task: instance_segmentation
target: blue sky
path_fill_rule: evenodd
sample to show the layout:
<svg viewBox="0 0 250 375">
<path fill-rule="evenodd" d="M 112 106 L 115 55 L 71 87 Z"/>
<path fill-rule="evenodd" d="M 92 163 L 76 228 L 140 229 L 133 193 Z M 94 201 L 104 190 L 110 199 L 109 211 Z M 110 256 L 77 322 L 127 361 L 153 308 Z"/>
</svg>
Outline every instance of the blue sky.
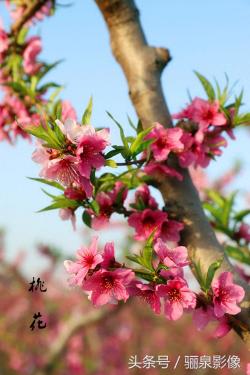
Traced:
<svg viewBox="0 0 250 375">
<path fill-rule="evenodd" d="M 209 78 L 216 77 L 219 81 L 224 82 L 224 72 L 228 74 L 232 82 L 239 80 L 239 90 L 243 85 L 245 89 L 245 110 L 250 110 L 250 73 L 249 69 L 250 35 L 249 19 L 250 15 L 250 3 L 246 0 L 211 0 L 206 2 L 194 0 L 178 0 L 171 2 L 164 0 L 153 1 L 137 0 L 137 4 L 141 14 L 141 20 L 149 43 L 156 46 L 163 46 L 169 48 L 173 59 L 163 74 L 163 87 L 171 112 L 177 112 L 187 101 L 187 88 L 193 96 L 204 94 L 192 71 L 197 70 Z M 41 34 L 44 50 L 41 57 L 49 62 L 61 59 L 66 60 L 50 75 L 50 79 L 66 85 L 62 96 L 70 100 L 81 115 L 91 94 L 94 100 L 93 126 L 112 126 L 113 142 L 116 142 L 117 133 L 104 111 L 109 110 L 120 122 L 126 123 L 127 113 L 135 120 L 135 114 L 128 97 L 126 81 L 120 68 L 113 58 L 110 49 L 108 33 L 103 20 L 93 0 L 76 0 L 70 8 L 62 8 L 52 17 L 34 27 L 32 32 Z M 73 253 L 82 241 L 82 235 L 73 232 L 69 223 L 60 221 L 57 211 L 36 215 L 35 211 L 48 204 L 48 199 L 42 193 L 38 184 L 27 180 L 26 176 L 37 176 L 39 169 L 31 160 L 33 146 L 24 141 L 19 141 L 15 147 L 2 143 L 0 147 L 1 173 L 0 196 L 0 227 L 5 227 L 7 232 L 8 257 L 12 258 L 19 249 L 28 249 L 32 254 L 27 267 L 37 264 L 33 245 L 41 241 L 59 246 L 67 253 Z M 245 173 L 235 182 L 235 188 L 246 189 L 250 180 L 249 131 L 239 130 L 237 134 L 237 142 L 231 142 L 223 157 L 209 167 L 209 172 L 213 177 L 229 167 L 233 160 L 243 158 L 245 165 Z M 0 13 L 6 24 L 7 20 L 3 4 L 0 4 Z M 81 228 L 80 221 L 77 228 Z"/>
</svg>

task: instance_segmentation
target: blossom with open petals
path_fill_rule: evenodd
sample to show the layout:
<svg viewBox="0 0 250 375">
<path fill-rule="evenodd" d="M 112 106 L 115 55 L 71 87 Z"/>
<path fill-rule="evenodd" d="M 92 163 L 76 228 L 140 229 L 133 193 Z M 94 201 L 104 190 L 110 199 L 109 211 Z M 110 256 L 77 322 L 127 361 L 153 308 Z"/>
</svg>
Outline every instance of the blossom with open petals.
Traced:
<svg viewBox="0 0 250 375">
<path fill-rule="evenodd" d="M 41 52 L 42 48 L 41 40 L 40 37 L 34 36 L 28 40 L 27 45 L 24 51 L 23 56 L 23 61 L 24 69 L 25 73 L 29 75 L 33 75 L 37 73 L 41 67 L 41 63 L 36 62 L 37 55 Z"/>
<path fill-rule="evenodd" d="M 157 294 L 161 297 L 163 297 L 165 302 L 164 309 L 166 317 L 170 320 L 177 320 L 183 315 L 184 309 L 191 309 L 195 308 L 196 304 L 196 297 L 194 293 L 189 289 L 186 281 L 181 278 L 177 277 L 174 279 L 168 281 L 166 285 L 165 284 L 161 284 L 157 286 Z"/>
<path fill-rule="evenodd" d="M 182 128 L 164 128 L 162 124 L 156 123 L 154 127 L 151 131 L 144 139 L 154 139 L 154 142 L 150 146 L 152 152 L 155 160 L 159 162 L 159 161 L 163 161 L 167 159 L 169 154 L 171 151 L 175 152 L 182 151 L 184 146 L 181 140 L 183 132 Z"/>
<path fill-rule="evenodd" d="M 214 309 L 214 313 L 216 317 L 222 317 L 226 313 L 234 315 L 240 312 L 241 308 L 237 304 L 243 300 L 245 293 L 244 289 L 240 286 L 233 283 L 233 278 L 231 272 L 223 272 L 217 279 L 213 280 L 212 285 L 213 297 Z"/>
<path fill-rule="evenodd" d="M 98 251 L 97 245 L 98 241 L 98 237 L 94 237 L 89 247 L 82 247 L 76 252 L 77 261 L 75 262 L 68 260 L 64 261 L 64 265 L 67 271 L 67 272 L 71 274 L 70 283 L 71 285 L 75 285 L 82 286 L 85 278 L 89 270 L 93 270 L 99 264 L 103 261 L 103 257 Z"/>
<path fill-rule="evenodd" d="M 162 263 L 168 267 L 183 267 L 189 264 L 187 260 L 187 248 L 183 246 L 179 246 L 175 248 L 169 248 L 159 237 L 156 242 L 154 246 L 155 251 L 159 257 Z"/>
<path fill-rule="evenodd" d="M 116 303 L 117 300 L 122 300 L 126 301 L 129 297 L 129 293 L 127 289 L 128 285 L 134 278 L 134 273 L 129 269 L 125 269 L 119 268 L 113 271 L 110 271 L 102 269 L 96 272 L 91 276 L 87 278 L 83 285 L 83 290 L 91 292 L 90 294 L 90 298 L 92 302 L 95 306 L 101 306 L 108 303 Z"/>
<path fill-rule="evenodd" d="M 105 159 L 102 153 L 106 147 L 109 143 L 109 133 L 108 129 L 103 129 L 99 131 L 95 131 L 93 127 L 89 125 L 85 125 L 81 128 L 83 128 L 83 132 L 78 140 L 77 149 L 77 155 L 79 163 L 79 171 L 84 178 L 89 178 L 92 168 L 99 169 L 105 164 Z"/>
</svg>

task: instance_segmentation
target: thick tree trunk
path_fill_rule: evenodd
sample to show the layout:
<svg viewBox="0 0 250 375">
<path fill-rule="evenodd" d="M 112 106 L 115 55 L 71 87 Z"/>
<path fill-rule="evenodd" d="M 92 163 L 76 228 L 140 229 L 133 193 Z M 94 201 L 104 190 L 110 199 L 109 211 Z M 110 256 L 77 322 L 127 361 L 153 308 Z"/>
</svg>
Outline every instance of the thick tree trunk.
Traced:
<svg viewBox="0 0 250 375">
<path fill-rule="evenodd" d="M 144 128 L 151 126 L 153 122 L 159 122 L 167 127 L 172 126 L 171 117 L 163 93 L 160 79 L 162 71 L 171 58 L 167 48 L 155 48 L 148 45 L 139 20 L 139 13 L 133 0 L 95 0 L 105 20 L 109 30 L 112 50 L 116 59 L 121 66 L 128 82 L 130 96 L 138 116 L 142 121 Z M 224 256 L 224 261 L 220 271 L 229 270 L 234 273 L 233 269 L 226 258 L 222 247 L 217 240 L 213 231 L 203 211 L 199 197 L 187 170 L 181 170 L 184 180 L 180 182 L 173 178 L 155 176 L 155 180 L 167 205 L 179 207 L 186 228 L 183 234 L 183 242 L 188 248 L 190 258 L 195 261 L 200 260 L 203 271 L 206 271 L 212 262 Z M 250 349 L 250 287 L 240 279 L 237 274 L 234 274 L 236 283 L 242 284 L 246 292 L 245 300 L 241 304 L 242 312 L 232 319 L 232 325 Z"/>
</svg>

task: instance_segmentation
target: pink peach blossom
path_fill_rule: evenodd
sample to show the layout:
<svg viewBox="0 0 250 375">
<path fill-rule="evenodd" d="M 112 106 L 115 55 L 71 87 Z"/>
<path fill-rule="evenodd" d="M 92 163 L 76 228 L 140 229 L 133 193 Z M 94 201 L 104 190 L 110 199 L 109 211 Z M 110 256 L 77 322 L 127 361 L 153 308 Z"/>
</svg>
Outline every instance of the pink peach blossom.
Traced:
<svg viewBox="0 0 250 375">
<path fill-rule="evenodd" d="M 73 262 L 69 260 L 64 261 L 64 265 L 68 273 L 72 275 L 70 279 L 70 284 L 75 285 L 82 286 L 83 283 L 86 276 L 90 270 L 94 270 L 98 264 L 100 264 L 103 260 L 102 255 L 98 253 L 97 242 L 98 244 L 98 237 L 93 237 L 92 241 L 89 247 L 82 247 L 76 252 L 77 261 Z"/>
<path fill-rule="evenodd" d="M 79 171 L 83 177 L 88 178 L 90 177 L 91 170 L 92 168 L 99 169 L 105 164 L 105 160 L 102 154 L 104 150 L 109 143 L 109 133 L 108 129 L 104 129 L 96 132 L 94 128 L 89 125 L 83 125 L 84 132 L 78 140 L 77 151 L 77 155 L 79 163 Z"/>
<path fill-rule="evenodd" d="M 101 267 L 105 269 L 109 269 L 108 268 L 113 266 L 116 262 L 115 260 L 114 249 L 114 244 L 113 242 L 109 242 L 105 244 L 104 250 L 102 255 L 103 259 L 102 264 L 101 262 Z"/>
<path fill-rule="evenodd" d="M 101 306 L 108 303 L 114 303 L 118 300 L 122 300 L 126 301 L 129 297 L 129 294 L 127 288 L 129 284 L 134 278 L 134 273 L 129 269 L 122 269 L 120 268 L 113 271 L 101 270 L 96 272 L 91 276 L 87 278 L 83 285 L 83 290 L 91 292 L 90 297 L 92 303 L 96 306 Z"/>
<path fill-rule="evenodd" d="M 194 148 L 195 144 L 195 140 L 193 136 L 188 132 L 185 131 L 181 139 L 184 145 L 184 148 L 182 152 L 178 154 L 178 157 L 179 163 L 182 168 L 186 168 L 193 164 L 196 159 L 195 151 Z"/>
<path fill-rule="evenodd" d="M 134 236 L 136 240 L 142 241 L 148 239 L 148 238 L 156 228 L 156 236 L 158 236 L 161 228 L 162 223 L 167 219 L 167 215 L 166 213 L 159 210 L 156 210 L 146 209 L 142 211 L 133 212 L 129 217 L 128 220 L 128 224 L 134 228 L 136 232 L 135 236 Z"/>
<path fill-rule="evenodd" d="M 163 297 L 165 302 L 164 310 L 166 317 L 170 320 L 177 320 L 183 315 L 184 309 L 191 309 L 195 308 L 196 304 L 196 297 L 194 293 L 189 289 L 187 283 L 184 279 L 178 277 L 168 281 L 166 285 L 162 284 L 158 285 L 156 289 L 156 293 L 157 293 L 159 297 Z"/>
<path fill-rule="evenodd" d="M 32 19 L 32 22 L 35 23 L 35 21 L 40 21 L 44 19 L 46 17 L 44 16 L 49 16 L 51 14 L 52 6 L 52 2 L 53 1 L 49 0 L 38 10 L 40 11 L 37 11 Z"/>
<path fill-rule="evenodd" d="M 159 238 L 154 245 L 154 249 L 157 255 L 159 256 L 161 263 L 168 267 L 183 267 L 189 264 L 187 260 L 187 248 L 183 246 L 179 246 L 175 248 L 170 248 Z"/>
<path fill-rule="evenodd" d="M 184 224 L 178 221 L 169 219 L 168 218 L 162 223 L 160 231 L 159 236 L 163 241 L 170 241 L 177 242 L 177 244 L 180 240 L 180 233 L 184 228 Z"/>
<path fill-rule="evenodd" d="M 232 328 L 230 325 L 228 320 L 227 317 L 224 316 L 218 319 L 217 318 L 218 324 L 215 330 L 213 331 L 212 336 L 214 338 L 221 338 L 225 336 Z"/>
<path fill-rule="evenodd" d="M 150 305 L 151 309 L 157 314 L 161 314 L 161 305 L 160 298 L 156 292 L 155 287 L 153 284 L 144 284 L 138 281 L 133 281 L 128 288 L 130 296 L 137 296 Z"/>
<path fill-rule="evenodd" d="M 240 286 L 233 283 L 233 278 L 231 272 L 222 272 L 219 277 L 212 282 L 213 297 L 214 309 L 214 313 L 216 317 L 220 318 L 226 313 L 234 315 L 240 312 L 241 308 L 236 304 L 243 300 L 245 294 L 244 289 Z"/>
<path fill-rule="evenodd" d="M 4 29 L 3 30 L 3 25 L 1 19 L 0 20 L 0 62 L 1 62 L 3 58 L 3 54 L 8 50 L 9 45 L 9 41 L 8 36 Z"/>
<path fill-rule="evenodd" d="M 146 174 L 150 176 L 154 176 L 156 174 L 165 176 L 164 175 L 171 177 L 174 177 L 181 181 L 183 180 L 183 176 L 177 170 L 166 165 L 166 164 L 154 162 L 155 161 L 150 161 L 144 168 L 143 170 Z"/>
<path fill-rule="evenodd" d="M 61 183 L 66 186 L 70 186 L 74 183 L 79 183 L 81 177 L 78 170 L 78 161 L 76 157 L 69 155 L 62 157 L 57 157 L 48 161 L 48 162 L 43 168 L 40 173 L 40 176 L 48 179 L 55 180 Z"/>
<path fill-rule="evenodd" d="M 75 185 L 77 186 L 67 187 L 64 191 L 64 195 L 69 199 L 73 200 L 77 200 L 81 201 L 86 199 L 86 193 L 81 186 L 79 186 Z"/>
<path fill-rule="evenodd" d="M 155 199 L 151 196 L 150 191 L 148 185 L 144 184 L 140 186 L 139 186 L 136 191 L 135 194 L 135 200 L 134 204 L 136 205 L 140 203 L 141 200 L 144 205 L 145 205 L 145 207 L 153 209 L 157 209 L 158 205 Z"/>
<path fill-rule="evenodd" d="M 38 21 L 39 21 L 43 20 L 45 16 L 49 16 L 51 14 L 52 4 L 51 0 L 49 0 L 36 12 L 35 12 L 34 16 L 25 23 L 25 26 L 30 27 Z M 15 6 L 15 8 L 11 8 L 10 12 L 12 20 L 16 20 L 22 17 L 27 8 L 27 5 L 17 5 L 19 6 Z M 6 1 L 6 2 L 8 6 L 10 5 L 9 2 Z"/>
<path fill-rule="evenodd" d="M 111 198 L 107 193 L 103 192 L 99 192 L 96 197 L 96 201 L 98 202 L 99 206 L 99 212 L 97 215 L 93 210 L 89 209 L 88 213 L 92 216 L 91 227 L 96 230 L 99 230 L 106 227 L 109 223 L 110 216 L 112 215 L 113 211 L 113 203 Z"/>
<path fill-rule="evenodd" d="M 237 232 L 236 231 L 236 236 L 237 238 L 245 240 L 247 243 L 250 242 L 250 225 L 246 223 L 241 223 L 241 224 Z"/>
<path fill-rule="evenodd" d="M 183 111 L 172 116 L 175 119 L 182 119 L 186 118 L 199 124 L 203 128 L 207 128 L 209 125 L 220 126 L 226 125 L 226 119 L 223 113 L 219 112 L 219 101 L 210 102 L 206 100 L 196 97 L 192 101 Z"/>
<path fill-rule="evenodd" d="M 183 268 L 177 267 L 172 267 L 167 270 L 163 269 L 160 271 L 160 275 L 167 280 L 171 279 L 175 279 L 177 277 L 184 278 L 184 275 Z"/>
<path fill-rule="evenodd" d="M 40 172 L 40 176 L 46 179 L 49 179 L 57 181 L 62 184 L 66 187 L 82 189 L 85 193 L 87 197 L 91 197 L 93 192 L 93 187 L 89 180 L 80 175 L 78 167 L 79 166 L 77 158 L 71 155 L 65 155 L 64 157 L 60 157 L 58 151 L 44 147 L 42 141 L 37 141 L 37 146 L 36 150 L 32 153 L 32 160 L 42 165 L 42 169 Z"/>
<path fill-rule="evenodd" d="M 67 118 L 69 118 L 75 121 L 77 120 L 76 112 L 72 105 L 71 104 L 68 100 L 64 100 L 63 102 L 62 100 L 62 122 L 66 121 Z"/>
<path fill-rule="evenodd" d="M 206 100 L 204 100 L 200 98 L 195 98 L 191 104 L 193 108 L 192 112 L 192 119 L 193 121 L 198 123 L 201 127 L 206 128 L 210 125 L 218 126 L 222 126 L 226 124 L 226 119 L 223 113 L 219 112 L 219 103 L 218 101 L 210 102 Z"/>
<path fill-rule="evenodd" d="M 76 218 L 74 210 L 71 208 L 61 208 L 59 211 L 59 215 L 62 220 L 70 220 L 72 224 L 73 230 L 76 230 Z"/>
<path fill-rule="evenodd" d="M 108 225 L 110 217 L 115 210 L 116 206 L 123 204 L 123 203 L 126 198 L 128 190 L 122 182 L 118 181 L 114 185 L 113 189 L 109 191 L 105 192 L 99 192 L 96 196 L 96 200 L 99 205 L 99 213 L 97 214 L 90 210 L 89 209 L 89 213 L 93 216 L 92 219 L 91 225 L 93 229 L 98 230 Z M 117 202 L 118 197 L 120 202 Z"/>
<path fill-rule="evenodd" d="M 194 167 L 200 166 L 204 168 L 208 166 L 209 162 L 211 161 L 211 157 L 218 156 L 222 154 L 220 147 L 226 147 L 227 143 L 226 139 L 220 135 L 220 130 L 214 129 L 216 130 L 208 131 L 206 132 L 202 140 L 195 137 L 192 137 L 192 143 L 190 138 L 184 150 L 184 151 L 178 154 L 178 158 L 180 165 L 184 168 L 189 166 L 193 163 Z"/>
<path fill-rule="evenodd" d="M 212 306 L 202 306 L 202 307 L 195 309 L 193 313 L 193 320 L 198 331 L 199 330 L 200 331 L 204 329 L 210 321 L 215 319 L 214 312 Z"/>
<path fill-rule="evenodd" d="M 77 145 L 78 141 L 79 141 L 80 137 L 86 133 L 86 130 L 84 126 L 77 123 L 77 122 L 74 118 L 75 114 L 68 107 L 67 109 L 68 113 L 71 113 L 72 117 L 66 117 L 66 109 L 64 115 L 62 112 L 62 117 L 65 115 L 66 119 L 65 120 L 62 118 L 63 121 L 63 122 L 57 119 L 54 121 L 69 141 L 75 145 Z"/>
<path fill-rule="evenodd" d="M 200 331 L 204 329 L 210 321 L 217 321 L 218 323 L 217 327 L 216 328 L 212 334 L 212 337 L 216 338 L 220 338 L 226 335 L 231 329 L 231 327 L 229 323 L 227 318 L 223 315 L 220 319 L 214 315 L 214 310 L 211 306 L 207 305 L 194 310 L 193 316 L 193 320 L 198 331 L 199 330 Z"/>
<path fill-rule="evenodd" d="M 181 139 L 183 132 L 182 128 L 172 128 L 168 129 L 164 128 L 160 123 L 156 123 L 154 127 L 150 133 L 144 139 L 156 139 L 150 146 L 155 160 L 159 162 L 164 161 L 168 158 L 168 156 L 171 151 L 176 152 L 182 151 L 184 147 Z"/>
<path fill-rule="evenodd" d="M 41 64 L 36 62 L 37 55 L 41 52 L 42 48 L 41 40 L 40 37 L 34 36 L 35 37 L 31 37 L 27 42 L 27 45 L 24 51 L 23 56 L 23 61 L 24 69 L 25 73 L 29 75 L 33 75 L 37 73 L 39 70 L 41 66 Z"/>
<path fill-rule="evenodd" d="M 174 114 L 172 114 L 172 119 L 177 120 L 187 119 L 191 120 L 192 119 L 193 111 L 193 105 L 192 107 L 189 103 L 189 105 L 187 105 L 187 107 L 183 109 L 179 112 Z"/>
</svg>

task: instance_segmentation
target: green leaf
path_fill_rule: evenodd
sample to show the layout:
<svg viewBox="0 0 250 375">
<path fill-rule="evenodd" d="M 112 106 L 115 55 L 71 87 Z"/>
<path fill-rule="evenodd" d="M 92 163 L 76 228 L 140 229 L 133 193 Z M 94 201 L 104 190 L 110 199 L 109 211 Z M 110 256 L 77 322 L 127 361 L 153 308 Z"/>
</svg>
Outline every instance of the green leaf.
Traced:
<svg viewBox="0 0 250 375">
<path fill-rule="evenodd" d="M 25 128 L 25 131 L 28 133 L 33 135 L 38 138 L 45 140 L 46 142 L 50 142 L 50 139 L 48 135 L 43 126 L 39 125 L 40 126 L 29 126 Z"/>
<path fill-rule="evenodd" d="M 149 146 L 155 141 L 152 139 L 145 141 L 140 143 L 134 153 L 133 156 L 134 157 L 138 155 L 144 151 L 145 150 L 147 150 L 146 155 L 146 160 L 148 163 L 150 156 L 150 150 Z"/>
<path fill-rule="evenodd" d="M 17 38 L 17 42 L 19 45 L 23 45 L 25 41 L 25 39 L 28 33 L 29 29 L 30 28 L 24 27 L 23 26 L 18 34 Z"/>
<path fill-rule="evenodd" d="M 229 223 L 229 221 L 231 213 L 234 203 L 237 192 L 233 192 L 230 196 L 226 201 L 223 209 L 221 221 L 224 226 L 227 227 L 228 227 Z"/>
<path fill-rule="evenodd" d="M 49 82 L 39 87 L 38 90 L 41 93 L 45 93 L 48 89 L 53 88 L 61 88 L 61 85 L 58 84 L 53 82 Z"/>
<path fill-rule="evenodd" d="M 133 123 L 130 117 L 129 116 L 128 114 L 127 116 L 129 124 L 133 130 L 135 130 L 137 133 L 137 128 L 136 127 Z"/>
<path fill-rule="evenodd" d="M 234 124 L 235 126 L 244 125 L 248 125 L 249 127 L 250 123 L 250 113 L 246 113 L 241 115 L 236 116 L 236 118 L 234 118 Z"/>
<path fill-rule="evenodd" d="M 77 208 L 78 206 L 78 202 L 72 200 L 64 199 L 58 199 L 57 201 L 46 207 L 38 211 L 38 213 L 47 211 L 56 209 L 65 208 Z M 47 193 L 46 191 L 47 195 L 50 195 Z"/>
<path fill-rule="evenodd" d="M 208 190 L 206 190 L 208 197 L 213 201 L 221 208 L 223 208 L 225 203 L 225 199 L 218 192 L 214 190 L 210 189 Z"/>
<path fill-rule="evenodd" d="M 27 177 L 28 179 L 43 183 L 44 184 L 51 186 L 52 186 L 61 190 L 64 191 L 64 187 L 57 182 L 53 181 L 45 180 L 47 179 L 37 178 Z"/>
<path fill-rule="evenodd" d="M 146 208 L 148 208 L 145 205 L 144 201 L 143 201 L 142 197 L 139 196 L 137 199 L 136 204 L 134 203 L 130 204 L 130 207 L 136 209 L 138 211 L 142 211 Z"/>
<path fill-rule="evenodd" d="M 131 145 L 131 146 L 130 150 L 133 155 L 134 156 L 138 154 L 140 152 L 143 140 L 144 140 L 145 136 L 149 134 L 153 127 L 151 127 L 147 129 L 142 131 L 138 134 L 136 138 Z M 150 143 L 147 143 L 147 145 L 153 142 L 155 140 L 150 140 Z"/>
<path fill-rule="evenodd" d="M 59 142 L 62 146 L 66 144 L 66 139 L 65 135 L 62 131 L 60 127 L 58 126 L 56 122 L 54 122 L 51 126 Z"/>
<path fill-rule="evenodd" d="M 221 222 L 221 218 L 222 210 L 215 207 L 211 204 L 207 202 L 206 202 L 204 203 L 203 204 L 203 208 L 208 211 L 209 211 L 212 216 L 212 217 L 216 219 L 216 221 Z"/>
<path fill-rule="evenodd" d="M 97 201 L 95 200 L 94 200 L 90 202 L 90 206 L 96 215 L 98 215 L 100 210 L 100 207 Z"/>
<path fill-rule="evenodd" d="M 245 264 L 250 265 L 250 254 L 249 249 L 241 247 L 237 247 L 239 248 L 229 245 L 228 244 L 225 248 L 225 250 L 228 256 L 240 262 Z"/>
<path fill-rule="evenodd" d="M 133 143 L 135 139 L 135 137 L 131 136 L 127 136 L 126 138 L 128 142 L 129 143 Z"/>
<path fill-rule="evenodd" d="M 125 186 L 121 188 L 118 193 L 115 200 L 115 205 L 119 206 L 118 207 L 122 204 L 124 195 L 124 191 L 126 190 L 126 186 Z"/>
<path fill-rule="evenodd" d="M 125 154 L 126 156 L 124 157 L 128 157 L 130 155 L 130 151 L 128 142 L 123 130 L 122 126 L 119 124 L 109 112 L 107 112 L 108 115 L 114 122 L 118 127 L 120 131 L 120 135 L 125 149 Z"/>
<path fill-rule="evenodd" d="M 55 118 L 60 120 L 62 116 L 62 104 L 61 100 L 58 100 L 55 104 L 53 109 L 55 117 Z"/>
<path fill-rule="evenodd" d="M 199 259 L 197 263 L 193 261 L 192 260 L 191 267 L 193 270 L 197 280 L 199 283 L 202 290 L 205 290 L 205 282 L 201 269 L 200 261 Z"/>
<path fill-rule="evenodd" d="M 120 152 L 120 150 L 124 148 L 121 146 L 120 145 L 121 149 L 116 149 L 110 151 L 105 155 L 105 159 L 108 159 L 113 157 L 114 156 L 118 155 Z"/>
<path fill-rule="evenodd" d="M 3 85 L 11 87 L 15 92 L 21 94 L 22 96 L 29 95 L 30 97 L 30 93 L 28 87 L 27 88 L 23 82 L 7 82 Z"/>
<path fill-rule="evenodd" d="M 145 266 L 148 269 L 152 271 L 154 271 L 154 269 L 152 265 L 153 251 L 153 246 L 154 236 L 157 229 L 157 227 L 151 234 L 146 242 L 144 249 L 142 250 L 141 257 L 141 264 Z"/>
<path fill-rule="evenodd" d="M 51 93 L 51 95 L 49 97 L 49 101 L 52 102 L 55 100 L 55 99 L 60 93 L 63 89 L 65 87 L 61 86 L 57 88 Z"/>
<path fill-rule="evenodd" d="M 234 215 L 234 220 L 238 221 L 242 221 L 242 219 L 243 219 L 248 215 L 250 214 L 250 209 L 246 209 L 244 210 L 243 210 Z"/>
<path fill-rule="evenodd" d="M 85 224 L 89 227 L 91 228 L 91 222 L 92 220 L 90 214 L 86 211 L 84 211 L 82 215 L 82 219 Z"/>
<path fill-rule="evenodd" d="M 138 134 L 143 131 L 143 128 L 141 120 L 139 118 L 137 126 L 137 134 Z"/>
<path fill-rule="evenodd" d="M 87 108 L 86 108 L 82 117 L 82 123 L 83 125 L 90 124 L 91 117 L 92 113 L 93 101 L 92 96 L 91 96 L 88 103 Z"/>
<path fill-rule="evenodd" d="M 219 102 L 221 107 L 224 107 L 226 103 L 230 96 L 229 91 L 228 93 L 229 87 L 229 80 L 227 74 L 225 74 L 226 82 L 226 84 L 223 90 L 221 90 L 217 81 L 215 79 L 217 90 L 217 98 Z"/>
<path fill-rule="evenodd" d="M 146 273 L 144 269 L 134 269 L 135 274 L 139 277 L 145 280 L 149 281 L 153 281 L 154 275 L 152 275 L 152 273 L 147 272 Z"/>
<path fill-rule="evenodd" d="M 126 258 L 133 262 L 138 263 L 136 264 L 140 264 L 140 261 L 138 255 L 127 255 Z"/>
<path fill-rule="evenodd" d="M 230 238 L 232 238 L 234 235 L 234 231 L 218 222 L 216 222 L 214 223 L 215 227 L 214 226 L 215 230 L 225 234 Z"/>
<path fill-rule="evenodd" d="M 25 127 L 25 131 L 30 134 L 45 141 L 46 143 L 42 146 L 46 147 L 60 150 L 64 148 L 65 144 L 65 137 L 58 126 L 55 124 L 51 124 L 48 122 L 49 123 L 45 126 L 40 125 L 38 126 L 29 126 Z"/>
<path fill-rule="evenodd" d="M 37 76 L 32 76 L 31 79 L 31 84 L 30 88 L 33 93 L 36 93 L 36 89 L 38 81 L 38 80 Z"/>
<path fill-rule="evenodd" d="M 244 90 L 242 89 L 240 93 L 240 95 L 235 97 L 235 102 L 233 107 L 234 107 L 235 114 L 237 115 L 239 111 L 239 109 L 242 105 L 243 96 L 244 94 Z"/>
<path fill-rule="evenodd" d="M 202 85 L 209 99 L 213 101 L 216 97 L 215 91 L 211 83 L 202 75 L 198 72 L 197 71 L 193 72 L 195 73 Z"/>
<path fill-rule="evenodd" d="M 64 60 L 59 60 L 54 63 L 50 64 L 43 64 L 43 67 L 42 68 L 37 75 L 40 81 L 49 71 L 51 71 L 53 69 L 63 61 Z"/>
<path fill-rule="evenodd" d="M 161 270 L 170 270 L 168 269 L 170 268 L 165 265 L 161 263 L 160 263 L 157 268 L 157 272 L 159 272 Z"/>
<path fill-rule="evenodd" d="M 208 291 L 209 290 L 214 277 L 215 273 L 220 267 L 223 261 L 223 258 L 222 258 L 211 264 L 208 269 L 207 274 L 205 285 L 205 289 Z"/>
<path fill-rule="evenodd" d="M 55 201 L 59 201 L 63 199 L 61 198 L 65 196 L 63 195 L 57 196 L 52 194 L 48 192 L 44 189 L 41 189 L 44 193 Z"/>
<path fill-rule="evenodd" d="M 105 165 L 106 166 L 108 166 L 112 168 L 117 168 L 117 162 L 116 164 L 115 160 L 109 159 L 110 160 L 106 160 Z"/>
</svg>

